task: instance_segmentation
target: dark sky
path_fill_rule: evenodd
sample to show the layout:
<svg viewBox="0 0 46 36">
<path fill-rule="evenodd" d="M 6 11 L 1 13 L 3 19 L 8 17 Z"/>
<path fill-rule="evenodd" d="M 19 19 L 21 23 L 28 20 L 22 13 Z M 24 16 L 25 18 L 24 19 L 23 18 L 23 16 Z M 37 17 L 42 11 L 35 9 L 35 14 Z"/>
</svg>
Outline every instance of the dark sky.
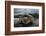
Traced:
<svg viewBox="0 0 46 36">
<path fill-rule="evenodd" d="M 18 15 L 21 14 L 22 15 L 27 14 L 28 16 L 29 13 L 34 14 L 35 13 L 39 13 L 39 9 L 35 9 L 25 8 L 14 8 L 14 15 Z"/>
</svg>

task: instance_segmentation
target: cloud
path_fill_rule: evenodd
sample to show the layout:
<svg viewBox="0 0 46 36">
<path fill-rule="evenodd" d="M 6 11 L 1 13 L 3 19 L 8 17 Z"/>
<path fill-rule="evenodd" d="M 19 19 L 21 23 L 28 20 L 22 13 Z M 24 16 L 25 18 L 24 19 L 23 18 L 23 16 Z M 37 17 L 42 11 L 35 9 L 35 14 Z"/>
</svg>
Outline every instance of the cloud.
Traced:
<svg viewBox="0 0 46 36">
<path fill-rule="evenodd" d="M 39 13 L 39 9 L 35 9 L 25 8 L 14 8 L 14 14 L 17 15 L 21 14 L 22 15 L 32 13 L 30 14 Z"/>
</svg>

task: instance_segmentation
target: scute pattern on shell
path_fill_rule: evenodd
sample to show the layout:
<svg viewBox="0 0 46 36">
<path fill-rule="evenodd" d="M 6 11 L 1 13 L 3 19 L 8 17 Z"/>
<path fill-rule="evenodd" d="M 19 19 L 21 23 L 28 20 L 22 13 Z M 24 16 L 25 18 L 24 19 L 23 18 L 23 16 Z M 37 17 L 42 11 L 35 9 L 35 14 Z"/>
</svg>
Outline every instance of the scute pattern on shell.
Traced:
<svg viewBox="0 0 46 36">
<path fill-rule="evenodd" d="M 16 23 L 21 23 L 22 22 L 24 24 L 33 23 L 34 19 L 34 17 L 32 16 L 28 16 L 30 17 L 22 17 L 24 18 L 21 17 L 16 20 L 13 21 Z M 19 20 L 18 21 L 18 19 L 19 19 Z"/>
</svg>

